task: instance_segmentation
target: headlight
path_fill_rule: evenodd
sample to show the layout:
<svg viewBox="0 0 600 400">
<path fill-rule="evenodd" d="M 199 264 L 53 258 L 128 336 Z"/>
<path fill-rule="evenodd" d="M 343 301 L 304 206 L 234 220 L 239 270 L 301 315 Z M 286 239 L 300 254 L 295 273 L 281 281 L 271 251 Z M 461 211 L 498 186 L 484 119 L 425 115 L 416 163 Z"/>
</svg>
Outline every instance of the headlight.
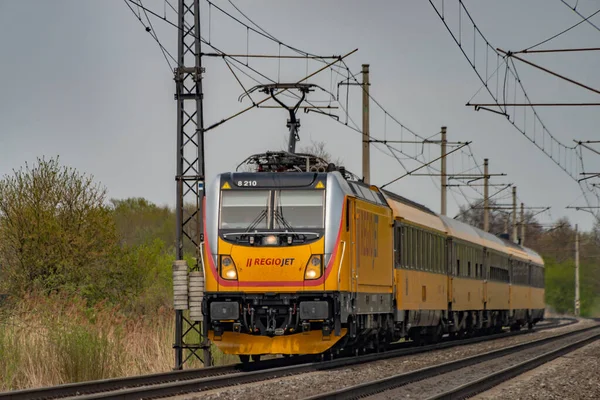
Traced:
<svg viewBox="0 0 600 400">
<path fill-rule="evenodd" d="M 232 280 L 237 280 L 237 271 L 234 263 L 231 257 L 227 255 L 223 255 L 220 259 L 220 274 L 223 279 Z"/>
<path fill-rule="evenodd" d="M 275 245 L 279 245 L 279 239 L 277 236 L 273 235 L 267 235 L 269 236 L 265 236 L 262 240 L 262 245 L 271 245 L 271 246 Z"/>
<path fill-rule="evenodd" d="M 307 264 L 305 271 L 304 280 L 312 280 L 320 278 L 322 275 L 322 255 L 312 255 Z"/>
</svg>

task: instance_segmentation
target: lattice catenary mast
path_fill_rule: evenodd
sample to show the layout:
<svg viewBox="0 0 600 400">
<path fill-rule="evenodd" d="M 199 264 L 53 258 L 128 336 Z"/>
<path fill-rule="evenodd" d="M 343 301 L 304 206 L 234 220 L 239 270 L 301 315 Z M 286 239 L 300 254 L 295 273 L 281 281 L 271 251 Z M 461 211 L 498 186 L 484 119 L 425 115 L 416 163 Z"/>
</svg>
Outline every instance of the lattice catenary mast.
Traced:
<svg viewBox="0 0 600 400">
<path fill-rule="evenodd" d="M 181 369 L 188 360 L 194 358 L 201 359 L 206 367 L 211 364 L 210 344 L 207 339 L 207 325 L 202 320 L 201 306 L 204 288 L 204 278 L 201 263 L 203 235 L 203 221 L 202 208 L 204 197 L 205 168 L 202 76 L 204 72 L 201 61 L 200 9 L 199 0 L 178 0 L 178 65 L 174 72 L 176 87 L 175 99 L 177 104 L 176 205 L 176 259 L 173 272 L 174 276 L 175 311 L 175 369 Z M 196 256 L 192 265 L 188 267 L 184 259 L 184 248 L 195 251 Z M 198 353 L 203 350 L 202 356 Z"/>
</svg>

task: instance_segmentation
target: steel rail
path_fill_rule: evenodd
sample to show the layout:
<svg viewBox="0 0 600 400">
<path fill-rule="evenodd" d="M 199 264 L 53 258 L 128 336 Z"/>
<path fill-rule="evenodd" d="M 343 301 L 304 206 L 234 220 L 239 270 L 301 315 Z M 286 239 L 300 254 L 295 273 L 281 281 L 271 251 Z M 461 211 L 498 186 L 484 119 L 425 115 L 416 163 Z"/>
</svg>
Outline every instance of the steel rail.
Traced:
<svg viewBox="0 0 600 400">
<path fill-rule="evenodd" d="M 248 381 L 270 379 L 269 376 L 277 377 L 279 373 L 292 374 L 308 371 L 323 370 L 370 362 L 385 359 L 423 353 L 429 351 L 467 345 L 560 327 L 564 327 L 577 323 L 577 318 L 547 318 L 543 326 L 536 327 L 532 330 L 527 330 L 486 335 L 468 339 L 456 340 L 445 339 L 442 343 L 424 346 L 416 346 L 411 342 L 392 344 L 388 352 L 367 354 L 355 357 L 348 357 L 322 362 L 308 362 L 316 356 L 302 356 L 290 358 L 281 358 L 246 364 L 241 363 L 232 365 L 185 370 L 120 378 L 116 378 L 15 391 L 0 393 L 0 400 L 44 399 L 77 396 L 83 396 L 77 398 L 103 398 L 112 397 L 116 391 L 125 388 L 131 388 L 128 396 L 132 394 L 136 387 L 165 384 L 171 382 L 175 385 L 182 385 L 184 381 L 195 381 L 200 380 L 213 382 L 204 382 L 205 388 L 227 386 L 239 383 L 233 381 L 224 385 L 220 377 L 229 380 L 243 374 L 251 374 Z M 173 394 L 173 386 L 165 390 Z M 87 394 L 93 395 L 93 397 L 82 397 Z M 570 322 L 563 324 L 559 323 L 566 320 Z M 139 398 L 133 396 L 124 398 Z M 261 372 L 261 375 L 254 372 Z"/>
<path fill-rule="evenodd" d="M 221 366 L 174 371 L 136 376 L 114 378 L 53 386 L 4 392 L 0 392 L 0 400 L 14 400 L 60 398 L 64 397 L 77 396 L 83 394 L 119 390 L 128 387 L 134 387 L 161 383 L 220 376 L 227 376 L 234 373 L 279 367 L 284 363 L 290 364 L 290 359 L 273 359 L 245 365 L 241 363 Z M 306 359 L 305 355 L 298 358 Z"/>
<path fill-rule="evenodd" d="M 499 384 L 540 366 L 557 358 L 580 348 L 595 341 L 600 339 L 600 333 L 566 345 L 533 358 L 513 366 L 508 367 L 495 373 L 490 374 L 479 379 L 438 395 L 429 398 L 428 400 L 450 400 L 467 398 L 490 389 Z"/>
<path fill-rule="evenodd" d="M 573 331 L 562 334 L 524 343 L 453 361 L 450 361 L 442 364 L 424 368 L 365 383 L 348 387 L 343 389 L 313 396 L 305 398 L 304 400 L 346 400 L 369 396 L 394 389 L 401 386 L 451 372 L 456 370 L 515 353 L 531 348 L 563 339 L 568 337 L 581 334 L 591 330 L 595 330 L 600 329 L 600 325 Z M 597 333 L 591 337 L 595 340 L 600 338 L 600 332 Z M 459 396 L 453 397 L 443 397 L 446 398 L 462 398 Z"/>
</svg>

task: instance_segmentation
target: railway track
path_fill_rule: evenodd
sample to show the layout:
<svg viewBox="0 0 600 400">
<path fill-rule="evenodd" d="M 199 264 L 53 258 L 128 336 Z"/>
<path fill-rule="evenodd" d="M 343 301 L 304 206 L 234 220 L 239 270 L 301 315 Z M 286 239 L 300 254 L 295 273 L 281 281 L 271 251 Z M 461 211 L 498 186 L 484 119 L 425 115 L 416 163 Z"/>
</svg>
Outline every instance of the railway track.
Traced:
<svg viewBox="0 0 600 400">
<path fill-rule="evenodd" d="M 467 398 L 491 388 L 496 385 L 588 344 L 596 340 L 600 340 L 600 325 L 587 328 L 529 342 L 413 371 L 358 385 L 348 387 L 342 390 L 309 397 L 304 400 L 345 400 L 363 398 L 379 400 L 409 397 L 414 399 L 443 400 Z M 493 369 L 494 372 L 481 376 L 486 369 Z M 457 386 L 457 382 L 467 379 L 467 383 Z"/>
<path fill-rule="evenodd" d="M 390 351 L 336 359 L 331 361 L 311 362 L 315 356 L 305 356 L 268 360 L 244 365 L 240 364 L 170 372 L 122 378 L 118 378 L 62 385 L 57 386 L 0 393 L 0 400 L 42 399 L 74 397 L 78 399 L 103 399 L 108 398 L 137 399 L 147 397 L 158 397 L 211 389 L 271 379 L 314 371 L 332 369 L 369 362 L 476 343 L 570 325 L 576 323 L 576 319 L 561 318 L 547 321 L 530 331 L 509 332 L 460 340 L 447 340 L 437 344 L 425 346 L 411 346 L 410 342 L 397 344 Z M 560 324 L 564 320 L 569 322 Z"/>
</svg>

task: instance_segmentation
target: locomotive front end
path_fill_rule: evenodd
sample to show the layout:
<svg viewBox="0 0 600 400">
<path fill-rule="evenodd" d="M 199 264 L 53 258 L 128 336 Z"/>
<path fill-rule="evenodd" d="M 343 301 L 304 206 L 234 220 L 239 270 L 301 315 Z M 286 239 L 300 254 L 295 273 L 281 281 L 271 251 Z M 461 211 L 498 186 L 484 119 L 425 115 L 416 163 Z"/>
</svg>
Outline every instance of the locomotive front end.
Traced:
<svg viewBox="0 0 600 400">
<path fill-rule="evenodd" d="M 206 302 L 209 327 L 209 337 L 224 353 L 244 355 L 277 354 L 318 354 L 328 349 L 342 337 L 332 334 L 335 305 L 332 296 L 325 291 L 325 284 L 336 259 L 342 210 L 329 210 L 332 200 L 327 187 L 327 173 L 226 173 L 218 177 L 206 200 L 204 261 L 206 281 Z"/>
</svg>

